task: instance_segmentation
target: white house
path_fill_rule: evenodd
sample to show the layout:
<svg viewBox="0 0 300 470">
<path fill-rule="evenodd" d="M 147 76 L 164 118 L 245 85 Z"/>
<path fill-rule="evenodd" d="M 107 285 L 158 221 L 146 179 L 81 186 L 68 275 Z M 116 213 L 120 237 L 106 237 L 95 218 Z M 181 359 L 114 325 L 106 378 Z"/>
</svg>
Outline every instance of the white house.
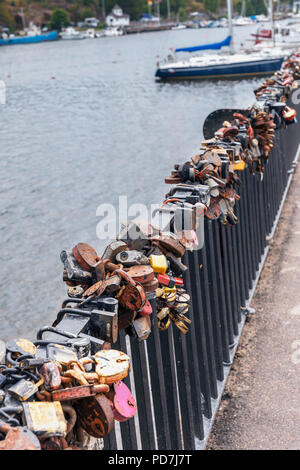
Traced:
<svg viewBox="0 0 300 470">
<path fill-rule="evenodd" d="M 99 24 L 99 20 L 97 18 L 91 17 L 93 18 L 85 18 L 84 23 L 85 25 L 90 27 L 93 28 L 97 28 Z"/>
<path fill-rule="evenodd" d="M 298 1 L 294 1 L 293 4 L 293 13 L 297 14 L 298 13 L 300 12 L 300 2 Z"/>
<path fill-rule="evenodd" d="M 106 24 L 109 26 L 119 27 L 120 26 L 125 26 L 129 25 L 130 21 L 130 19 L 129 15 L 125 14 L 123 14 L 123 11 L 120 6 L 116 4 L 112 10 L 112 12 L 106 16 Z"/>
</svg>

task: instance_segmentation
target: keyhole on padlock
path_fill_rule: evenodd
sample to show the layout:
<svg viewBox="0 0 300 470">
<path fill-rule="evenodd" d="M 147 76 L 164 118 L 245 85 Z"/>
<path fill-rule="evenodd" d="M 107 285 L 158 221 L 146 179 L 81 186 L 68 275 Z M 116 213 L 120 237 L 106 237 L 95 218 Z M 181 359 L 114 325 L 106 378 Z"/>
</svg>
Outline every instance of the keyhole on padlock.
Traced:
<svg viewBox="0 0 300 470">
<path fill-rule="evenodd" d="M 134 404 L 128 400 L 127 399 L 127 404 L 130 406 L 134 407 Z"/>
</svg>

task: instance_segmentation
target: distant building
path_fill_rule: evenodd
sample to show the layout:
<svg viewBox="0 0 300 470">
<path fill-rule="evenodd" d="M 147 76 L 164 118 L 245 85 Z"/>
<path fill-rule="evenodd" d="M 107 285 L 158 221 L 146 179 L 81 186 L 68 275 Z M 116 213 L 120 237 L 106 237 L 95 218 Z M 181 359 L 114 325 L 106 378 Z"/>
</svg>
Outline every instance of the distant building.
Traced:
<svg viewBox="0 0 300 470">
<path fill-rule="evenodd" d="M 93 18 L 85 18 L 84 23 L 85 25 L 90 27 L 93 28 L 97 28 L 99 24 L 99 20 L 97 18 L 91 17 Z"/>
<path fill-rule="evenodd" d="M 123 13 L 123 12 L 122 8 L 118 5 L 116 4 L 112 10 L 112 12 L 106 16 L 106 24 L 109 26 L 116 26 L 116 27 L 129 25 L 130 21 L 130 19 L 129 15 Z"/>
<path fill-rule="evenodd" d="M 294 1 L 293 4 L 293 13 L 297 14 L 298 13 L 300 12 L 300 1 Z"/>
<path fill-rule="evenodd" d="M 148 14 L 143 14 L 140 19 L 141 22 L 159 22 L 159 18 L 157 17 L 152 16 L 154 15 Z"/>
</svg>

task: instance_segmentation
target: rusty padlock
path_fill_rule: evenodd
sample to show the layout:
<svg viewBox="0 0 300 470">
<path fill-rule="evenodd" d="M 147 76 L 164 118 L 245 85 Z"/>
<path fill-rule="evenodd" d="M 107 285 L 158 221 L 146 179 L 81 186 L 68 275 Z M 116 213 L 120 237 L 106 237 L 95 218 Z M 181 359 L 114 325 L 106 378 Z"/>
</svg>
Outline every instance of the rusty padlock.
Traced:
<svg viewBox="0 0 300 470">
<path fill-rule="evenodd" d="M 80 266 L 87 271 L 92 272 L 93 281 L 96 282 L 104 279 L 105 273 L 104 264 L 102 260 L 98 255 L 96 251 L 89 245 L 85 243 L 78 243 L 72 250 L 73 255 Z"/>
<path fill-rule="evenodd" d="M 135 415 L 137 411 L 137 407 L 136 403 L 132 394 L 128 387 L 121 381 L 120 381 L 113 384 L 111 389 L 107 396 L 110 400 L 112 404 L 112 408 L 114 419 L 120 422 L 124 422 L 131 418 Z"/>
<path fill-rule="evenodd" d="M 29 402 L 23 403 L 23 420 L 28 429 L 33 432 L 42 440 L 51 437 L 65 437 L 67 432 L 67 425 L 60 402 L 57 401 L 53 402 Z"/>
<path fill-rule="evenodd" d="M 15 365 L 15 360 L 20 356 L 29 356 L 27 355 L 35 356 L 37 349 L 35 345 L 30 341 L 26 339 L 22 338 L 17 338 L 19 339 L 15 339 L 9 340 L 6 344 L 6 363 L 11 365 Z"/>
<path fill-rule="evenodd" d="M 138 282 L 142 284 L 151 282 L 154 278 L 155 277 L 153 268 L 149 265 L 136 265 L 126 269 L 127 274 L 136 282 Z"/>
<path fill-rule="evenodd" d="M 137 314 L 138 313 L 134 310 L 131 310 L 119 305 L 119 309 L 118 328 L 120 331 L 125 330 L 132 322 L 135 318 Z"/>
<path fill-rule="evenodd" d="M 140 341 L 145 340 L 148 338 L 151 332 L 151 321 L 149 316 L 141 316 L 143 317 L 136 318 L 132 323 L 126 330 L 127 333 Z"/>
<path fill-rule="evenodd" d="M 97 438 L 102 438 L 114 429 L 114 415 L 109 400 L 102 394 L 97 394 L 99 395 L 78 400 L 74 405 L 77 412 L 79 425 L 90 435 Z"/>
<path fill-rule="evenodd" d="M 121 252 L 117 254 L 116 259 L 117 262 L 122 264 L 123 266 L 128 267 L 138 265 L 142 265 L 149 264 L 149 260 L 148 259 L 143 253 L 143 252 L 135 250 L 127 250 L 125 251 L 121 251 Z"/>
<path fill-rule="evenodd" d="M 104 260 L 109 260 L 114 263 L 116 261 L 116 257 L 118 253 L 128 250 L 128 247 L 126 243 L 120 240 L 116 240 L 116 241 L 111 242 L 106 248 L 102 256 L 103 261 Z"/>
<path fill-rule="evenodd" d="M 61 378 L 60 371 L 56 363 L 52 361 L 44 364 L 43 365 L 40 369 L 40 373 L 44 378 L 44 387 L 48 390 L 50 391 L 55 390 L 60 388 L 61 384 Z"/>
<path fill-rule="evenodd" d="M 111 384 L 123 379 L 128 375 L 130 364 L 130 360 L 129 356 L 122 352 L 114 349 L 106 350 L 99 351 L 95 354 L 94 358 L 96 363 L 96 368 L 95 368 L 98 378 L 99 383 L 103 384 Z"/>
<path fill-rule="evenodd" d="M 12 427 L 5 423 L 0 421 L 0 432 L 6 435 L 5 439 L 2 441 L 0 441 L 0 450 L 41 450 L 40 442 L 36 435 L 25 427 L 18 426 L 16 427 Z"/>
<path fill-rule="evenodd" d="M 137 311 L 141 309 L 144 305 L 146 301 L 146 297 L 145 292 L 142 286 L 137 282 L 126 272 L 120 269 L 118 269 L 113 272 L 118 275 L 125 281 L 127 285 L 122 289 L 120 291 L 117 295 L 118 300 L 121 306 L 125 307 L 125 308 L 133 311 Z M 143 267 L 141 266 L 136 266 L 136 268 Z M 149 268 L 153 271 L 150 265 Z"/>
<path fill-rule="evenodd" d="M 41 385 L 43 385 L 44 381 L 44 377 L 42 375 L 37 383 L 33 383 L 32 381 L 24 379 L 21 379 L 13 385 L 8 389 L 8 393 L 15 398 L 22 402 L 24 402 L 35 395 Z"/>
<path fill-rule="evenodd" d="M 101 393 L 105 393 L 109 392 L 110 388 L 107 384 L 90 384 L 88 385 L 82 385 L 74 387 L 66 388 L 52 391 L 52 400 L 61 402 L 65 401 L 76 400 L 84 398 L 91 397 L 97 395 Z"/>
</svg>

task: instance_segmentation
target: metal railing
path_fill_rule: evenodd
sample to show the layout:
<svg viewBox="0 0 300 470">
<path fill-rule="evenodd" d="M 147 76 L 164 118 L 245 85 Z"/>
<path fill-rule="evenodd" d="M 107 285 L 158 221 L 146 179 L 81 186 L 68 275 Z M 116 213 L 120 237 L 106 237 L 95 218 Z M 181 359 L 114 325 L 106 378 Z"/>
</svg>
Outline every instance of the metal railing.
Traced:
<svg viewBox="0 0 300 470">
<path fill-rule="evenodd" d="M 125 381 L 136 397 L 138 412 L 134 419 L 116 425 L 115 430 L 104 439 L 104 449 L 132 450 L 139 449 L 163 450 L 200 449 L 204 448 L 230 368 L 253 293 L 269 248 L 268 239 L 273 235 L 292 176 L 293 169 L 299 154 L 299 127 L 297 124 L 276 131 L 275 145 L 266 165 L 264 176 L 250 174 L 247 170 L 239 174 L 242 184 L 238 192 L 242 198 L 236 204 L 236 213 L 240 222 L 232 227 L 223 225 L 218 221 L 205 220 L 205 244 L 202 250 L 186 253 L 183 260 L 189 268 L 185 277 L 185 284 L 192 300 L 190 312 L 191 328 L 186 336 L 176 328 L 170 328 L 164 332 L 159 332 L 156 316 L 152 314 L 152 333 L 146 342 L 137 343 L 121 332 L 118 347 L 132 358 L 132 371 Z M 300 104 L 296 109 L 300 112 Z"/>
</svg>

